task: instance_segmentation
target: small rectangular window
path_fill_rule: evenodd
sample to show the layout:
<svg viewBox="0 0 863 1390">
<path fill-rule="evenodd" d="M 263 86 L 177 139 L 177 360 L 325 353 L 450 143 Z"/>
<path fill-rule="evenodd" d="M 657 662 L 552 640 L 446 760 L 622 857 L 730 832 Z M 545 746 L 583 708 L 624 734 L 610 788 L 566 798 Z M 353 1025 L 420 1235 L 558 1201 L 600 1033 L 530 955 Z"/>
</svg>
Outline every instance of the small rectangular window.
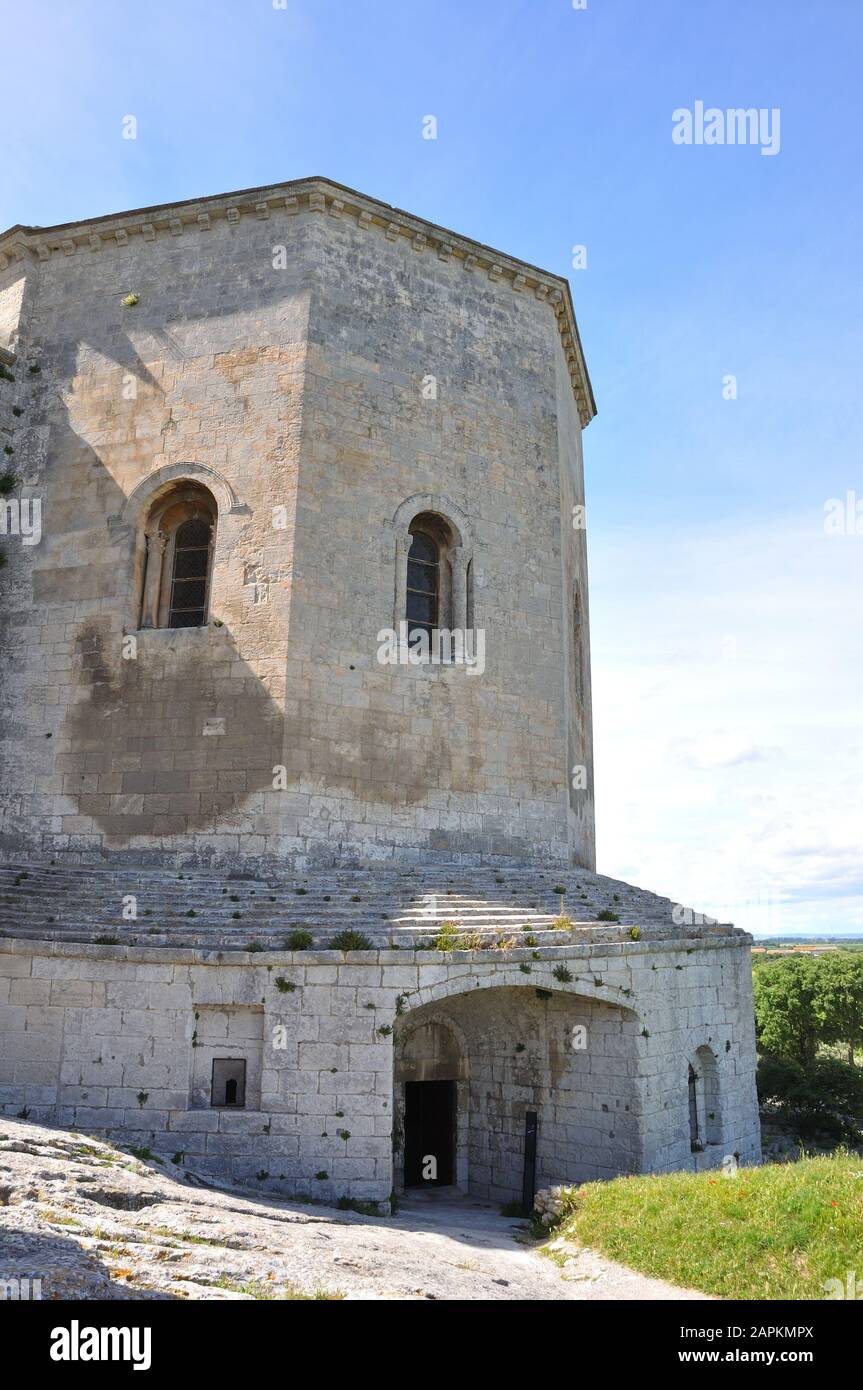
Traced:
<svg viewBox="0 0 863 1390">
<path fill-rule="evenodd" d="M 243 1059 L 213 1059 L 211 1095 L 211 1107 L 242 1108 L 245 1104 L 246 1062 Z"/>
</svg>

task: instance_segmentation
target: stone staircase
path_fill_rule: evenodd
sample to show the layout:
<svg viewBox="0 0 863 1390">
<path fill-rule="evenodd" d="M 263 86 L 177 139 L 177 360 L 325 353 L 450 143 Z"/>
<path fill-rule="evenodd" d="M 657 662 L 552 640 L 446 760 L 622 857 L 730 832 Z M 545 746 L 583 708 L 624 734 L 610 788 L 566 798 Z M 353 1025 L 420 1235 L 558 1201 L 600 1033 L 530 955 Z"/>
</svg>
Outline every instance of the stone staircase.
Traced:
<svg viewBox="0 0 863 1390">
<path fill-rule="evenodd" d="M 393 944 L 415 949 L 435 936 L 444 924 L 452 923 L 474 948 L 505 943 L 533 946 L 563 944 L 569 935 L 589 935 L 597 940 L 617 940 L 638 926 L 645 935 L 676 937 L 694 932 L 673 922 L 673 902 L 619 881 L 579 869 L 426 867 L 329 870 L 293 876 L 262 871 L 259 875 L 229 871 L 80 866 L 7 862 L 0 864 L 0 935 L 29 939 L 237 950 L 288 949 L 292 931 L 308 931 L 317 949 L 325 949 L 337 934 L 348 929 L 365 935 L 377 947 Z M 694 934 L 726 928 L 697 925 Z M 135 918 L 128 916 L 134 898 Z"/>
</svg>

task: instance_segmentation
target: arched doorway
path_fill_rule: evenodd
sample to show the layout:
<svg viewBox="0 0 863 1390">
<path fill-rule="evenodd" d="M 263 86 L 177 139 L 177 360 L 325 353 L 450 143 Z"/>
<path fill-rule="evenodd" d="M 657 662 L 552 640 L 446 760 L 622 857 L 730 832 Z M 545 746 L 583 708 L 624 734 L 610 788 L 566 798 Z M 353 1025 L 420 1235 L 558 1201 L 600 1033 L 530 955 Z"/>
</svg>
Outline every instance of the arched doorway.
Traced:
<svg viewBox="0 0 863 1390">
<path fill-rule="evenodd" d="M 406 1189 L 443 1186 L 450 1186 L 454 1183 L 456 1146 L 456 1080 L 443 1079 L 405 1082 L 404 1142 L 404 1184 Z"/>
<path fill-rule="evenodd" d="M 394 1044 L 394 1103 L 393 1162 L 395 1191 L 433 1186 L 433 1178 L 417 1176 L 417 1158 L 437 1157 L 438 1180 L 447 1173 L 446 1156 L 454 1147 L 453 1186 L 475 1197 L 503 1203 L 521 1198 L 532 1168 L 536 1186 L 613 1177 L 642 1167 L 641 1093 L 637 1064 L 642 1042 L 642 1022 L 632 1010 L 586 995 L 534 987 L 496 984 L 486 988 L 468 987 L 411 1009 L 396 1021 Z"/>
<path fill-rule="evenodd" d="M 456 1186 L 466 1188 L 466 1159 L 468 1084 L 467 1058 L 460 1030 L 448 1017 L 439 1014 L 427 1019 L 419 1016 L 406 1022 L 397 1033 L 395 1059 L 395 1112 L 396 1120 L 394 1150 L 397 1188 L 422 1189 Z"/>
</svg>

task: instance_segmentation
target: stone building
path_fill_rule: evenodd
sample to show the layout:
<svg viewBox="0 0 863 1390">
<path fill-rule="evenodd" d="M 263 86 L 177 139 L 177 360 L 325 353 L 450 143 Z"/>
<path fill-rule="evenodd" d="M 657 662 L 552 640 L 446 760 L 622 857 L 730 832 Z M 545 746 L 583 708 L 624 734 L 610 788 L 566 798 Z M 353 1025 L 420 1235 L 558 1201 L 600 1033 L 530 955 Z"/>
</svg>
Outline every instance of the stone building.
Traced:
<svg viewBox="0 0 863 1390">
<path fill-rule="evenodd" d="M 518 1195 L 535 1145 L 537 1182 L 758 1157 L 748 936 L 595 873 L 587 569 L 581 436 L 595 409 L 566 281 L 327 180 L 316 178 L 49 228 L 14 227 L 0 238 L 0 434 L 6 452 L 0 597 L 0 812 L 0 1106 L 125 1138 L 188 1165 L 274 1190 L 386 1202 L 393 1187 L 436 1181 L 497 1199 Z"/>
</svg>

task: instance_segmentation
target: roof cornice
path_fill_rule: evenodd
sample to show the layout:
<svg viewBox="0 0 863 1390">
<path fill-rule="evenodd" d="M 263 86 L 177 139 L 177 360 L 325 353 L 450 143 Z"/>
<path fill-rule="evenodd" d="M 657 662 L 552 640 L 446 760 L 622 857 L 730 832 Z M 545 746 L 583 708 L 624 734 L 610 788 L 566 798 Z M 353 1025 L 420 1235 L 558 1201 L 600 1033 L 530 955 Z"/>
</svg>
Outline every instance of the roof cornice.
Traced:
<svg viewBox="0 0 863 1390">
<path fill-rule="evenodd" d="M 406 236 L 417 253 L 431 251 L 440 259 L 462 265 L 463 271 L 487 275 L 490 280 L 507 284 L 515 292 L 529 293 L 550 305 L 556 317 L 582 427 L 586 426 L 597 412 L 567 280 L 407 212 L 320 176 L 149 207 L 44 228 L 16 225 L 0 235 L 0 271 L 12 261 L 33 258 L 41 261 L 125 245 L 134 237 L 149 243 L 162 236 L 179 236 L 191 231 L 205 231 L 218 220 L 237 225 L 244 216 L 267 220 L 274 213 L 298 214 L 302 211 L 353 219 L 361 230 L 376 230 L 394 241 Z"/>
</svg>

